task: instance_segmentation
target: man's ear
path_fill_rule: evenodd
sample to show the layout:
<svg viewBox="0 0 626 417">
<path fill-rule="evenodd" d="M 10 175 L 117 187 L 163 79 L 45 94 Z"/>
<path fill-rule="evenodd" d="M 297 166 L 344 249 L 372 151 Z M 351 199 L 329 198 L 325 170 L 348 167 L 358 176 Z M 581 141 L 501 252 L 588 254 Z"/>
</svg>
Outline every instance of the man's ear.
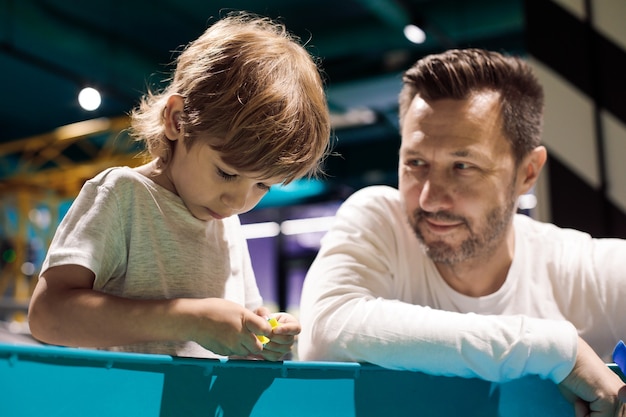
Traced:
<svg viewBox="0 0 626 417">
<path fill-rule="evenodd" d="M 543 146 L 538 146 L 531 151 L 523 160 L 519 167 L 518 178 L 520 189 L 518 193 L 519 195 L 527 193 L 535 184 L 539 176 L 541 171 L 547 160 L 547 149 Z"/>
<path fill-rule="evenodd" d="M 163 117 L 166 137 L 170 140 L 178 140 L 183 138 L 182 116 L 184 108 L 184 104 L 183 97 L 177 94 L 173 94 L 167 99 L 166 106 L 163 111 Z"/>
</svg>

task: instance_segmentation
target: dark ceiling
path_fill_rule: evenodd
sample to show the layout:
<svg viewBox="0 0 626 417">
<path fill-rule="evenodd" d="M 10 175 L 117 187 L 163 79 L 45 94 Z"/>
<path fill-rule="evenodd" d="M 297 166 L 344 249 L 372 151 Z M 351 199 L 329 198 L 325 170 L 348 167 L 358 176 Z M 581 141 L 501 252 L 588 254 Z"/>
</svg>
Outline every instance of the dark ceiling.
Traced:
<svg viewBox="0 0 626 417">
<path fill-rule="evenodd" d="M 524 17 L 522 0 L 249 0 L 224 1 L 168 0 L 0 0 L 0 69 L 2 76 L 0 87 L 0 145 L 48 133 L 61 126 L 94 118 L 124 116 L 135 104 L 148 85 L 158 86 L 167 76 L 176 51 L 199 35 L 219 16 L 230 10 L 245 10 L 280 19 L 290 30 L 308 43 L 310 52 L 319 58 L 326 75 L 330 107 L 339 116 L 352 109 L 367 109 L 374 112 L 376 120 L 366 128 L 343 129 L 342 119 L 336 119 L 337 137 L 346 144 L 395 133 L 395 104 L 399 86 L 399 73 L 422 55 L 452 47 L 476 46 L 518 52 L 523 50 Z M 97 87 L 103 94 L 103 105 L 94 112 L 82 111 L 76 99 L 79 89 L 87 85 Z M 423 45 L 413 45 L 403 37 L 403 25 L 414 21 L 426 30 L 427 40 Z M 20 157 L 17 150 L 0 147 L 0 177 L 6 177 L 11 166 L 7 159 Z"/>
</svg>

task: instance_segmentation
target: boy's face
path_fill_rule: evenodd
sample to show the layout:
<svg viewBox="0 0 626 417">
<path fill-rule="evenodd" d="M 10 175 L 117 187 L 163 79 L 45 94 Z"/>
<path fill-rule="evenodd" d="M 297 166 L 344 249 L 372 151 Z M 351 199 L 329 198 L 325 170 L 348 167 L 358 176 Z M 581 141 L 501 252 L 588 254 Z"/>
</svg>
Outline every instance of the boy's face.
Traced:
<svg viewBox="0 0 626 417">
<path fill-rule="evenodd" d="M 195 143 L 189 150 L 180 140 L 176 140 L 172 161 L 167 166 L 165 173 L 174 191 L 182 200 L 193 216 L 201 220 L 221 219 L 251 210 L 269 190 L 271 186 L 281 183 L 283 179 L 275 178 L 263 178 L 256 173 L 239 172 L 224 163 L 219 154 L 208 145 L 201 143 Z"/>
</svg>

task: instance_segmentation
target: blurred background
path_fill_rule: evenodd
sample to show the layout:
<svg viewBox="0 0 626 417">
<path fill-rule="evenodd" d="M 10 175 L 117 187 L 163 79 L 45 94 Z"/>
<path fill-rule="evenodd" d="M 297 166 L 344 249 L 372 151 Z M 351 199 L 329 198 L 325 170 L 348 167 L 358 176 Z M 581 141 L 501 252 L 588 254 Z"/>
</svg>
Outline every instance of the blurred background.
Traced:
<svg viewBox="0 0 626 417">
<path fill-rule="evenodd" d="M 84 182 L 108 166 L 140 164 L 136 156 L 141 149 L 123 131 L 128 125 L 127 115 L 148 87 L 158 89 L 167 80 L 177 51 L 200 35 L 210 24 L 230 10 L 246 10 L 278 19 L 303 40 L 324 69 L 332 118 L 335 155 L 326 161 L 326 178 L 297 182 L 271 192 L 254 211 L 242 216 L 261 293 L 270 307 L 297 314 L 302 281 L 339 204 L 356 189 L 373 184 L 397 185 L 396 167 L 398 146 L 397 101 L 402 72 L 423 55 L 451 48 L 480 47 L 523 56 L 532 63 L 547 92 L 544 140 L 551 156 L 541 181 L 521 206 L 528 215 L 566 227 L 576 227 L 597 236 L 626 236 L 626 121 L 626 0 L 244 0 L 222 1 L 178 0 L 0 0 L 0 321 L 14 332 L 28 334 L 25 312 L 48 245 L 57 226 Z"/>
</svg>

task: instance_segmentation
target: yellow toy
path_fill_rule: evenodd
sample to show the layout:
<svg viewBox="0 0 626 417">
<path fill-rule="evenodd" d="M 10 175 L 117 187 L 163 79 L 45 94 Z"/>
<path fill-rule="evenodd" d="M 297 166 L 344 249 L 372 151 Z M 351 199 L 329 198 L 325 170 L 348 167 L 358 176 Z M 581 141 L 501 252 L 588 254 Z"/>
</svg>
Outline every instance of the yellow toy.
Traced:
<svg viewBox="0 0 626 417">
<path fill-rule="evenodd" d="M 278 326 L 279 326 L 279 324 L 277 320 L 273 317 L 269 318 L 268 317 L 268 321 L 272 328 L 272 329 Z M 270 339 L 265 336 L 261 335 L 257 335 L 257 337 L 262 344 L 264 345 L 270 342 Z"/>
</svg>

